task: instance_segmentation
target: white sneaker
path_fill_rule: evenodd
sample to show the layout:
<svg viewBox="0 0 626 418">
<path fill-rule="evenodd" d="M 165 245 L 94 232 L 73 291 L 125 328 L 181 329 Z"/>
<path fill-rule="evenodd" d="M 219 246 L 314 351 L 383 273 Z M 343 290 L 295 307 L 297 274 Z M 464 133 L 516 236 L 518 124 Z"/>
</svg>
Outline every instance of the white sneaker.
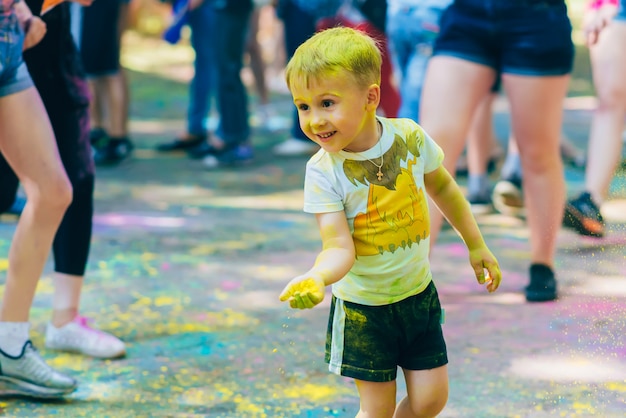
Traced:
<svg viewBox="0 0 626 418">
<path fill-rule="evenodd" d="M 79 353 L 96 358 L 117 358 L 125 355 L 125 345 L 121 340 L 114 336 L 105 332 L 93 328 L 88 325 L 88 318 L 77 316 L 73 321 L 59 328 L 54 327 L 51 323 L 47 324 L 45 346 L 50 349 L 69 352 Z"/>
<path fill-rule="evenodd" d="M 278 156 L 295 156 L 312 155 L 320 149 L 318 145 L 313 142 L 309 140 L 301 140 L 293 138 L 290 138 L 285 141 L 273 147 L 273 153 Z"/>
</svg>

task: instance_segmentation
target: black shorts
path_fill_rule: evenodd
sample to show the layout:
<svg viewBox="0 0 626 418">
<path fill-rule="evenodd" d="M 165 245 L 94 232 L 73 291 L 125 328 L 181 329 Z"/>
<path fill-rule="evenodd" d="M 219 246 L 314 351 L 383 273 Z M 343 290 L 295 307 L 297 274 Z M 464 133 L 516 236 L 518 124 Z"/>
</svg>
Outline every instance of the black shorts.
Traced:
<svg viewBox="0 0 626 418">
<path fill-rule="evenodd" d="M 447 353 L 441 325 L 442 315 L 441 307 L 435 285 L 431 282 L 423 292 L 393 304 L 378 306 L 368 306 L 344 301 L 333 296 L 328 324 L 325 359 L 331 372 L 356 379 L 375 382 L 388 382 L 396 379 L 398 366 L 410 370 L 425 370 L 432 369 L 448 364 Z"/>
<path fill-rule="evenodd" d="M 434 55 L 452 56 L 491 67 L 499 73 L 520 75 L 539 76 L 564 75 L 571 72 L 574 58 L 574 48 L 571 36 L 572 28 L 567 12 L 567 6 L 563 0 L 512 0 L 487 2 L 483 0 L 456 0 L 444 13 L 440 22 L 440 33 L 434 47 Z"/>
<path fill-rule="evenodd" d="M 93 2 L 91 6 L 83 8 L 80 49 L 83 66 L 87 76 L 94 77 L 112 75 L 118 73 L 120 69 L 120 55 L 119 24 L 121 0 L 99 0 Z"/>
</svg>

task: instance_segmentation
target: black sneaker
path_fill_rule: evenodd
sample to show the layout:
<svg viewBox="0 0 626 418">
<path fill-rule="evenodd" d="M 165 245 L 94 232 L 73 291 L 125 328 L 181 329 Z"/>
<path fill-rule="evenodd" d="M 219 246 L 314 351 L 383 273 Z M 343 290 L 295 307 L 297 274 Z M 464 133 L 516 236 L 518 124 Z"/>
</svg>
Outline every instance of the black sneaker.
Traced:
<svg viewBox="0 0 626 418">
<path fill-rule="evenodd" d="M 605 223 L 598 207 L 592 200 L 590 193 L 584 192 L 575 199 L 571 200 L 566 203 L 563 224 L 564 226 L 572 228 L 582 235 L 596 237 L 603 237 L 605 230 Z"/>
<path fill-rule="evenodd" d="M 474 215 L 481 215 L 488 214 L 493 212 L 493 206 L 492 199 L 489 193 L 482 194 L 478 193 L 472 193 L 467 195 L 467 199 L 470 204 L 471 210 Z"/>
<path fill-rule="evenodd" d="M 91 145 L 95 145 L 97 144 L 101 141 L 109 137 L 106 131 L 102 128 L 92 128 L 89 135 Z"/>
<path fill-rule="evenodd" d="M 557 297 L 557 284 L 553 270 L 548 266 L 541 264 L 534 264 L 530 266 L 530 283 L 524 288 L 527 302 L 543 302 L 555 300 Z"/>
<path fill-rule="evenodd" d="M 516 175 L 508 178 L 504 178 L 497 182 L 492 193 L 492 198 L 493 204 L 496 210 L 501 213 L 514 216 L 524 216 L 525 212 L 524 207 L 524 199 L 522 185 L 522 178 Z"/>
<path fill-rule="evenodd" d="M 111 165 L 119 163 L 130 156 L 134 147 L 131 141 L 127 138 L 110 138 L 103 144 L 93 146 L 94 160 L 97 165 Z"/>
<path fill-rule="evenodd" d="M 204 142 L 206 142 L 207 134 L 194 134 L 187 137 L 189 138 L 176 138 L 172 141 L 159 144 L 156 146 L 156 150 L 160 152 L 168 152 L 186 150 L 192 149 L 200 145 Z"/>
<path fill-rule="evenodd" d="M 251 162 L 254 156 L 253 148 L 247 144 L 240 144 L 233 147 L 228 147 L 222 150 L 216 151 L 204 157 L 202 163 L 206 169 L 214 169 L 223 166 L 230 166 L 244 164 Z"/>
<path fill-rule="evenodd" d="M 194 146 L 186 150 L 188 156 L 192 159 L 202 159 L 207 156 L 213 154 L 221 152 L 221 150 L 215 147 L 211 144 L 206 141 L 207 140 L 202 140 L 201 142 Z"/>
</svg>

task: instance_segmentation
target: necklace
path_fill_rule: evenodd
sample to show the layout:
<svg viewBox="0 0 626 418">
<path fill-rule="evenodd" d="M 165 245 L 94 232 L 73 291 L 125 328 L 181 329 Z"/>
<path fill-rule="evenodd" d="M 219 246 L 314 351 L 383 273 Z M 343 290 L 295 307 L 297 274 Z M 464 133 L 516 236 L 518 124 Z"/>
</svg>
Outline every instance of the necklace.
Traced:
<svg viewBox="0 0 626 418">
<path fill-rule="evenodd" d="M 379 141 L 379 146 L 381 150 L 381 157 L 380 165 L 377 164 L 372 160 L 368 158 L 367 158 L 372 164 L 378 168 L 378 171 L 376 175 L 377 175 L 378 181 L 381 181 L 383 177 L 382 166 L 383 168 L 384 160 L 384 156 L 382 153 L 382 144 L 381 146 Z"/>
<path fill-rule="evenodd" d="M 382 168 L 384 164 L 384 156 L 382 152 L 382 145 L 380 141 L 380 140 L 382 133 L 382 128 L 379 122 L 377 122 L 377 129 L 379 137 L 378 142 L 380 153 L 380 165 L 376 163 L 372 160 L 366 157 L 365 158 L 370 162 L 376 167 L 378 168 L 378 172 L 376 174 L 378 181 L 381 181 L 384 175 L 382 171 Z M 357 154 L 363 157 L 364 157 L 362 154 L 358 152 L 354 152 Z M 345 149 L 346 151 L 350 151 L 349 149 Z"/>
<path fill-rule="evenodd" d="M 382 152 L 382 145 L 380 142 L 380 138 L 378 142 L 381 156 L 380 157 L 380 164 L 378 164 L 372 160 L 366 157 L 365 158 L 370 162 L 376 167 L 378 168 L 378 172 L 376 174 L 378 181 L 381 181 L 384 175 L 382 171 L 382 168 L 384 164 L 384 156 Z M 360 152 L 353 152 L 363 157 L 364 157 Z M 345 149 L 346 151 L 350 151 L 349 149 Z"/>
</svg>

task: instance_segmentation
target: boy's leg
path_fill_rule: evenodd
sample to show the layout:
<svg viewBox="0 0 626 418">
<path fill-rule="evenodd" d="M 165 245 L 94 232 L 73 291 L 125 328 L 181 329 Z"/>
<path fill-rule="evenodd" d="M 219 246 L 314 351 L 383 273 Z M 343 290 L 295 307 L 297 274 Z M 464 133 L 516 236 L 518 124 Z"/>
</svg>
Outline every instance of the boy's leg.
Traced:
<svg viewBox="0 0 626 418">
<path fill-rule="evenodd" d="M 445 365 L 434 369 L 426 370 L 403 370 L 407 387 L 407 397 L 401 400 L 397 406 L 394 418 L 408 418 L 435 417 L 441 412 L 447 403 L 448 395 L 448 378 L 447 365 Z"/>
<path fill-rule="evenodd" d="M 396 380 L 388 382 L 373 382 L 354 379 L 359 393 L 360 401 L 360 409 L 355 418 L 380 418 L 393 417 L 395 408 L 396 390 Z"/>
</svg>

